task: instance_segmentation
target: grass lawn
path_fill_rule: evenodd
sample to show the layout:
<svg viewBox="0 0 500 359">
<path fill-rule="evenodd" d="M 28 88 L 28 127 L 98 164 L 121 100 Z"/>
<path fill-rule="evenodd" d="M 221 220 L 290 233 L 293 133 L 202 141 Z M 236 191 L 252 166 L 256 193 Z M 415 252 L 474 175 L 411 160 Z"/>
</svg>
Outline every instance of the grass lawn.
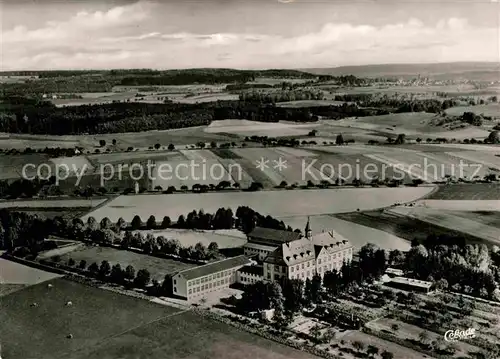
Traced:
<svg viewBox="0 0 500 359">
<path fill-rule="evenodd" d="M 44 284 L 33 286 L 13 293 L 2 298 L 0 337 L 10 339 L 2 343 L 3 354 L 4 358 L 45 359 L 92 359 L 180 358 L 269 359 L 313 359 L 313 356 L 199 316 L 190 312 L 182 312 L 177 309 L 72 282 L 64 279 L 58 279 L 51 282 L 54 286 L 50 289 Z M 64 305 L 70 299 L 73 304 L 70 308 Z M 34 300 L 38 303 L 38 307 L 29 307 Z M 70 333 L 74 336 L 71 340 L 65 337 Z"/>
<path fill-rule="evenodd" d="M 54 287 L 48 288 L 46 283 L 31 286 L 2 297 L 2 311 L 0 311 L 0 337 L 10 339 L 2 341 L 2 355 L 6 358 L 44 359 L 73 358 L 73 353 L 84 348 L 93 347 L 103 339 L 132 328 L 171 314 L 177 312 L 177 309 L 164 306 L 159 306 L 143 300 L 122 295 L 69 281 L 61 278 L 51 281 Z M 69 307 L 65 306 L 66 301 L 72 301 L 73 305 Z M 65 338 L 70 333 L 74 336 L 73 340 Z M 38 303 L 37 307 L 29 306 L 34 302 Z"/>
<path fill-rule="evenodd" d="M 195 246 L 199 241 L 208 247 L 211 242 L 216 242 L 221 249 L 226 248 L 242 247 L 247 242 L 245 237 L 240 236 L 238 237 L 224 234 L 220 234 L 210 231 L 197 231 L 177 229 L 168 229 L 164 230 L 150 230 L 140 231 L 145 235 L 151 232 L 155 237 L 162 236 L 169 239 L 178 239 L 183 246 Z"/>
<path fill-rule="evenodd" d="M 72 357 L 72 359 L 105 359 L 166 358 L 173 359 L 188 358 L 192 359 L 213 358 L 236 359 L 311 359 L 317 357 L 273 342 L 218 322 L 203 318 L 191 312 L 185 312 L 136 329 L 119 336 L 111 338 L 94 347 L 89 347 Z"/>
<path fill-rule="evenodd" d="M 59 277 L 59 275 L 53 273 L 47 272 L 23 265 L 6 259 L 0 258 L 0 285 L 10 284 L 13 285 L 28 285 L 40 283 L 54 278 Z"/>
<path fill-rule="evenodd" d="M 151 274 L 152 279 L 156 279 L 160 281 L 164 279 L 166 274 L 172 273 L 176 271 L 193 267 L 194 265 L 171 259 L 159 258 L 153 256 L 135 253 L 130 251 L 105 247 L 89 246 L 70 252 L 61 257 L 61 261 L 65 262 L 71 258 L 78 264 L 80 260 L 86 260 L 88 266 L 95 261 L 99 265 L 103 260 L 107 260 L 112 265 L 119 263 L 123 270 L 126 266 L 131 265 L 135 268 L 136 272 L 141 269 L 147 269 Z"/>
</svg>

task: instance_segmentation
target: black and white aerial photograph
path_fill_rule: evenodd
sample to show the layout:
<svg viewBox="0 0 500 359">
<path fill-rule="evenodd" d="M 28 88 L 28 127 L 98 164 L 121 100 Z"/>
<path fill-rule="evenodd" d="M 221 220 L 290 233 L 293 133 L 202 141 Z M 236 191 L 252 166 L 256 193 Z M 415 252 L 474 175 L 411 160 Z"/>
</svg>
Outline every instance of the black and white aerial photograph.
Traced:
<svg viewBox="0 0 500 359">
<path fill-rule="evenodd" d="M 500 0 L 0 0 L 0 359 L 500 359 Z"/>
</svg>

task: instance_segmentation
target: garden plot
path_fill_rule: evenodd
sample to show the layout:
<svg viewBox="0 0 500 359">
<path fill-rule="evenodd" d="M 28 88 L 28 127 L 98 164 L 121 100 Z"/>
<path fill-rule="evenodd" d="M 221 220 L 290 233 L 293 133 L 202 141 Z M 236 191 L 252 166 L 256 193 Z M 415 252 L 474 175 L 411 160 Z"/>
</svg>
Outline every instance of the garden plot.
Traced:
<svg viewBox="0 0 500 359">
<path fill-rule="evenodd" d="M 358 341 L 363 343 L 366 345 L 373 345 L 379 348 L 383 351 L 393 352 L 395 358 L 400 359 L 420 359 L 424 358 L 423 354 L 414 350 L 392 342 L 382 339 L 378 337 L 367 334 L 360 331 L 349 331 L 341 338 L 347 341 L 353 342 Z M 425 356 L 427 358 L 431 357 Z"/>
<path fill-rule="evenodd" d="M 130 222 L 134 216 L 139 215 L 144 221 L 152 214 L 157 218 L 169 217 L 175 219 L 192 211 L 203 208 L 207 213 L 214 213 L 221 207 L 230 208 L 234 211 L 240 206 L 247 206 L 264 215 L 270 215 L 278 217 L 300 216 L 352 212 L 358 210 L 367 210 L 386 207 L 399 203 L 404 203 L 414 201 L 430 193 L 435 187 L 427 187 L 371 188 L 347 188 L 325 189 L 261 191 L 255 192 L 226 192 L 195 194 L 138 195 L 120 196 L 111 201 L 92 212 L 82 217 L 85 222 L 90 215 L 94 217 L 99 221 L 106 216 L 114 223 L 121 217 Z"/>
<path fill-rule="evenodd" d="M 244 237 L 221 233 L 214 231 L 200 231 L 186 230 L 169 229 L 165 230 L 152 230 L 140 231 L 145 235 L 150 233 L 156 237 L 162 236 L 168 239 L 177 239 L 181 243 L 183 247 L 194 246 L 198 243 L 202 242 L 207 248 L 212 241 L 218 244 L 219 248 L 223 249 L 228 248 L 242 247 L 247 241 Z"/>
<path fill-rule="evenodd" d="M 484 239 L 492 243 L 500 244 L 500 233 L 499 229 L 461 216 L 457 216 L 441 209 L 408 207 L 395 207 L 387 210 L 388 213 L 410 217 L 429 223 L 461 232 L 471 236 Z"/>
<path fill-rule="evenodd" d="M 394 333 L 395 336 L 404 339 L 409 338 L 414 340 L 419 341 L 419 336 L 423 331 L 427 332 L 429 338 L 429 342 L 436 340 L 440 340 L 443 338 L 442 334 L 435 333 L 407 323 L 391 319 L 386 318 L 382 318 L 372 322 L 368 326 L 376 330 L 393 332 L 392 327 L 393 324 L 397 324 L 399 328 L 397 333 Z M 461 352 L 456 353 L 457 357 L 461 357 L 468 354 L 470 352 L 477 352 L 481 351 L 479 347 L 474 346 L 464 342 L 456 342 L 457 346 Z"/>
</svg>

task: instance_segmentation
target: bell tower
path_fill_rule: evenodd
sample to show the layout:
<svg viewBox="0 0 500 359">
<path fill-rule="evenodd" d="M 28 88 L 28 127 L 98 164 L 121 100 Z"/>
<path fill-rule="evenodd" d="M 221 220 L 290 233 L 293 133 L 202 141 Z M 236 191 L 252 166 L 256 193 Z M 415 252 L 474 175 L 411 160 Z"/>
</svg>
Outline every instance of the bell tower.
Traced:
<svg viewBox="0 0 500 359">
<path fill-rule="evenodd" d="M 312 239 L 312 231 L 310 227 L 310 221 L 309 216 L 308 218 L 305 229 L 305 237 L 310 240 Z"/>
</svg>

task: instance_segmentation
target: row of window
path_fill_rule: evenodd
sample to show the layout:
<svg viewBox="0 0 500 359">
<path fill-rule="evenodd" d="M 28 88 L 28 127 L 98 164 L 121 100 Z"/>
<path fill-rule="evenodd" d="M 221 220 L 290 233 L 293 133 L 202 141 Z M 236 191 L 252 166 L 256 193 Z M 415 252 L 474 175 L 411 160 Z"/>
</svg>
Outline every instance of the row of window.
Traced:
<svg viewBox="0 0 500 359">
<path fill-rule="evenodd" d="M 343 251 L 339 253 L 338 252 L 338 257 L 342 259 L 344 257 L 344 253 L 346 258 L 348 255 L 349 254 L 347 253 L 352 254 L 352 249 L 348 249 L 350 250 L 347 252 L 346 250 L 345 252 Z M 332 258 L 334 261 L 337 257 L 337 253 L 332 254 L 334 255 L 330 255 L 327 257 L 325 257 L 324 261 L 332 261 Z M 322 263 L 322 259 L 320 258 L 318 258 L 318 264 L 320 264 Z"/>
<path fill-rule="evenodd" d="M 308 262 L 295 265 L 296 266 L 290 266 L 290 272 L 299 271 L 299 269 L 303 269 L 311 267 L 311 265 L 314 266 L 314 261 L 308 261 Z"/>
<path fill-rule="evenodd" d="M 222 272 L 217 273 L 209 276 L 194 280 L 188 282 L 187 285 L 188 287 L 191 286 L 197 285 L 209 282 L 215 279 L 221 278 L 227 276 L 233 275 L 236 271 L 236 269 L 232 269 L 234 270 L 229 270 Z M 174 279 L 174 284 L 176 284 L 175 281 Z"/>
<path fill-rule="evenodd" d="M 207 290 L 224 285 L 228 285 L 230 282 L 229 278 L 224 278 L 226 279 L 218 280 L 218 281 L 205 284 L 199 286 L 191 289 L 188 289 L 188 294 L 192 294 L 206 291 Z"/>
</svg>

